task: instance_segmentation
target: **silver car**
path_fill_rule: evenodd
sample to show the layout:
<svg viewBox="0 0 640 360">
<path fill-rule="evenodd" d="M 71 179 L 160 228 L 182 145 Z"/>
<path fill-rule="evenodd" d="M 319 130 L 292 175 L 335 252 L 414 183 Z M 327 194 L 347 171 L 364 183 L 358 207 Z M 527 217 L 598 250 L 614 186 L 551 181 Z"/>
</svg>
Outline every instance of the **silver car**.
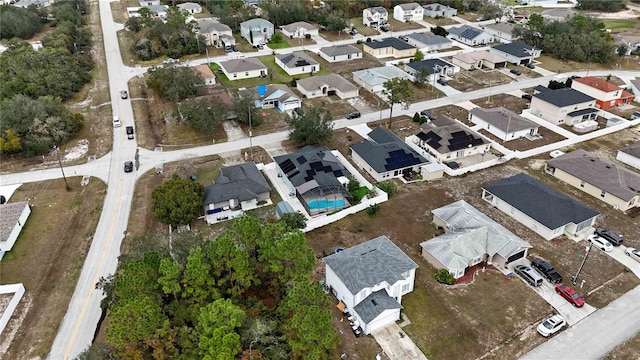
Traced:
<svg viewBox="0 0 640 360">
<path fill-rule="evenodd" d="M 625 250 L 625 254 L 635 260 L 639 262 L 640 262 L 640 251 L 637 249 L 630 247 Z"/>
<path fill-rule="evenodd" d="M 554 334 L 560 330 L 566 325 L 566 321 L 559 315 L 555 315 L 545 320 L 540 324 L 538 325 L 537 330 L 542 336 L 547 337 Z"/>
</svg>

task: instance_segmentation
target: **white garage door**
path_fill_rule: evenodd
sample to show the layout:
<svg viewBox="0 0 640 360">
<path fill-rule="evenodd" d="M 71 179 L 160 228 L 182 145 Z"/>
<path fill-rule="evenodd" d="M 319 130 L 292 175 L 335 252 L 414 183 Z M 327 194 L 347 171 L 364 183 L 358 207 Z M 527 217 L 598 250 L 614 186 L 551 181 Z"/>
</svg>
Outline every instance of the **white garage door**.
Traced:
<svg viewBox="0 0 640 360">
<path fill-rule="evenodd" d="M 399 319 L 400 315 L 400 310 L 398 309 L 396 310 L 387 310 L 381 314 L 375 319 L 369 323 L 368 329 L 368 333 L 365 329 L 365 333 L 368 334 L 380 328 L 382 328 L 394 322 Z"/>
</svg>

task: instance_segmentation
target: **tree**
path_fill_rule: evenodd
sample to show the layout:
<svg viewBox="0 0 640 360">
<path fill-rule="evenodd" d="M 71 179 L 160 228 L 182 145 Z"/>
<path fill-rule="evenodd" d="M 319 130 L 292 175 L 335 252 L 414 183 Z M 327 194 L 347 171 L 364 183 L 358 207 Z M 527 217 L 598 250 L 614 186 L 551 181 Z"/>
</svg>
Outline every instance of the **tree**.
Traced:
<svg viewBox="0 0 640 360">
<path fill-rule="evenodd" d="M 504 14 L 504 10 L 502 6 L 497 2 L 485 2 L 478 11 L 481 16 L 485 19 L 493 19 L 500 20 Z"/>
<path fill-rule="evenodd" d="M 302 2 L 295 0 L 280 0 L 282 1 L 271 3 L 265 3 L 267 17 L 276 27 L 289 24 L 300 21 L 308 21 L 307 9 Z"/>
<path fill-rule="evenodd" d="M 628 50 L 628 46 L 626 44 L 622 44 L 616 47 L 616 53 L 620 58 L 621 59 L 625 57 Z"/>
<path fill-rule="evenodd" d="M 422 88 L 426 86 L 428 82 L 431 75 L 431 74 L 428 68 L 424 67 L 418 71 L 414 78 L 414 84 L 417 86 Z"/>
<path fill-rule="evenodd" d="M 577 9 L 584 10 L 595 10 L 607 12 L 616 12 L 626 9 L 625 1 L 621 0 L 601 0 L 597 1 L 589 0 L 579 0 L 576 6 Z"/>
<path fill-rule="evenodd" d="M 175 173 L 171 179 L 167 180 L 161 185 L 155 188 L 152 193 L 152 211 L 157 221 L 176 227 L 180 225 L 184 225 L 196 219 L 202 213 L 202 202 L 204 199 L 204 185 L 188 179 L 182 179 Z"/>
<path fill-rule="evenodd" d="M 120 358 L 117 354 L 117 349 L 112 345 L 108 343 L 104 342 L 93 342 L 90 346 L 77 356 L 75 360 L 101 360 L 108 359 L 119 360 Z"/>
<path fill-rule="evenodd" d="M 396 189 L 396 188 L 395 184 L 391 181 L 387 181 L 376 184 L 378 185 L 376 186 L 383 191 L 386 192 L 389 198 L 393 195 Z"/>
<path fill-rule="evenodd" d="M 211 303 L 201 309 L 196 328 L 199 334 L 199 346 L 201 358 L 205 360 L 233 360 L 241 349 L 240 336 L 236 331 L 242 324 L 245 317 L 244 311 L 232 303 L 230 299 L 219 299 Z"/>
<path fill-rule="evenodd" d="M 417 50 L 412 60 L 414 62 L 422 61 L 424 58 L 424 53 L 422 51 L 418 50 Z"/>
<path fill-rule="evenodd" d="M 125 25 L 125 29 L 129 31 L 131 31 L 137 33 L 141 31 L 143 27 L 143 23 L 140 17 L 130 17 L 126 20 Z M 141 10 L 143 9 L 145 8 L 141 8 Z"/>
<path fill-rule="evenodd" d="M 0 18 L 2 21 L 2 26 L 0 26 L 0 39 L 13 39 L 11 38 L 29 39 L 35 35 L 40 30 L 43 25 L 43 23 L 37 12 L 29 8 L 21 8 L 7 4 L 0 6 Z"/>
<path fill-rule="evenodd" d="M 149 70 L 149 76 L 147 83 L 150 87 L 157 91 L 164 97 L 171 101 L 176 102 L 194 96 L 200 95 L 204 87 L 204 82 L 201 76 L 188 67 L 176 66 L 171 64 L 161 67 L 154 67 Z"/>
<path fill-rule="evenodd" d="M 287 228 L 294 230 L 299 229 L 304 229 L 306 226 L 306 217 L 300 212 L 295 212 L 291 213 L 286 213 L 282 215 L 280 221 L 286 224 Z"/>
<path fill-rule="evenodd" d="M 347 16 L 341 11 L 333 11 L 321 17 L 318 21 L 320 25 L 325 26 L 328 31 L 335 31 L 339 33 L 349 26 L 349 21 Z"/>
<path fill-rule="evenodd" d="M 380 210 L 380 205 L 378 204 L 373 204 L 369 206 L 368 206 L 366 210 L 367 214 L 372 217 L 377 215 Z"/>
<path fill-rule="evenodd" d="M 215 242 L 208 242 L 205 246 L 205 250 L 210 260 L 211 266 L 211 274 L 216 280 L 215 286 L 221 291 L 235 298 L 239 298 L 251 285 L 260 283 L 254 271 L 255 263 L 251 261 L 249 254 L 246 248 L 236 241 L 234 236 L 229 230 L 218 236 Z"/>
<path fill-rule="evenodd" d="M 333 124 L 330 113 L 326 110 L 313 106 L 306 111 L 299 109 L 301 111 L 295 111 L 290 115 L 285 115 L 285 122 L 293 128 L 290 132 L 290 138 L 296 145 L 310 145 L 319 143 L 330 139 L 333 133 Z"/>
<path fill-rule="evenodd" d="M 413 91 L 410 85 L 409 80 L 398 78 L 394 78 L 387 81 L 383 84 L 384 88 L 382 92 L 383 96 L 387 99 L 387 101 L 390 105 L 390 115 L 388 123 L 388 128 L 391 129 L 392 125 L 392 120 L 393 108 L 395 104 L 405 103 L 409 100 L 413 93 Z"/>
<path fill-rule="evenodd" d="M 437 27 L 431 27 L 430 31 L 435 35 L 439 35 L 445 37 L 450 33 L 447 30 L 440 26 L 435 26 Z"/>
<path fill-rule="evenodd" d="M 215 98 L 202 99 L 198 100 L 194 99 L 188 99 L 178 104 L 176 110 L 178 119 L 187 123 L 194 129 L 205 134 L 213 134 L 217 132 L 221 123 L 226 120 L 227 112 L 227 106 L 219 98 Z"/>
<path fill-rule="evenodd" d="M 548 88 L 551 89 L 556 90 L 554 89 L 559 89 L 567 87 L 565 83 L 566 82 L 561 82 L 553 80 L 550 80 L 549 85 L 548 83 Z"/>
<path fill-rule="evenodd" d="M 256 126 L 260 124 L 260 120 L 256 106 L 254 100 L 249 93 L 241 92 L 238 97 L 233 98 L 233 104 L 236 114 L 236 121 L 245 124 L 249 124 L 251 118 L 251 125 Z"/>
<path fill-rule="evenodd" d="M 0 151 L 3 153 L 16 153 L 21 151 L 22 147 L 21 140 L 15 130 L 11 129 L 7 129 L 4 136 L 0 138 Z"/>
</svg>

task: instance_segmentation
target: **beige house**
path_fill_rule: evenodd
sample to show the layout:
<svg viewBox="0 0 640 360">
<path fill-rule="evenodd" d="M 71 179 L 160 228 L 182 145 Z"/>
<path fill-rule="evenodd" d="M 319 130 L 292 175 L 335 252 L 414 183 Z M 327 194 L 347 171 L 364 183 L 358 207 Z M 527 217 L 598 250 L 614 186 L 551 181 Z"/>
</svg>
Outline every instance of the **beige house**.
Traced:
<svg viewBox="0 0 640 360">
<path fill-rule="evenodd" d="M 378 58 L 392 57 L 397 58 L 406 58 L 413 57 L 418 49 L 415 47 L 395 37 L 390 37 L 379 40 L 374 40 L 370 42 L 366 42 L 363 47 L 363 51 Z"/>
<path fill-rule="evenodd" d="M 221 62 L 220 67 L 229 80 L 234 80 L 258 77 L 267 77 L 268 69 L 258 58 L 247 58 L 245 59 L 235 59 Z"/>
<path fill-rule="evenodd" d="M 325 96 L 335 95 L 342 99 L 352 98 L 358 96 L 358 88 L 343 77 L 337 74 L 328 74 L 326 75 L 318 75 L 302 79 L 296 81 L 296 87 L 305 97 L 310 98 Z"/>
<path fill-rule="evenodd" d="M 471 70 L 480 69 L 484 67 L 490 69 L 500 68 L 506 66 L 507 60 L 499 56 L 492 54 L 485 50 L 481 51 L 476 51 L 468 53 L 460 53 L 453 56 L 451 62 L 456 65 L 465 70 Z"/>
<path fill-rule="evenodd" d="M 204 64 L 200 64 L 202 65 L 197 65 L 192 67 L 193 71 L 198 74 L 203 78 L 204 82 L 205 85 L 208 86 L 215 85 L 216 82 L 214 73 L 211 70 L 208 65 Z"/>
<path fill-rule="evenodd" d="M 539 85 L 535 87 L 530 106 L 530 113 L 556 125 L 564 124 L 568 125 L 572 125 L 597 118 L 599 111 L 596 107 L 596 99 L 572 88 L 550 89 Z"/>
<path fill-rule="evenodd" d="M 616 158 L 617 160 L 635 168 L 640 170 L 640 141 L 633 144 L 627 146 L 621 149 L 619 149 Z"/>
<path fill-rule="evenodd" d="M 594 197 L 599 198 L 616 209 L 624 211 L 640 206 L 640 175 L 621 166 L 600 159 L 580 149 L 547 161 L 545 168 L 546 173 L 550 174 L 566 183 L 575 187 Z"/>
<path fill-rule="evenodd" d="M 307 34 L 311 36 L 318 36 L 318 28 L 306 22 L 301 21 L 282 26 L 280 28 L 283 34 L 284 35 L 290 38 L 304 38 Z"/>
<path fill-rule="evenodd" d="M 228 26 L 217 21 L 211 18 L 203 18 L 201 19 L 195 19 L 198 27 L 197 34 L 204 36 L 206 40 L 206 45 L 221 48 L 219 47 L 231 46 L 235 45 L 235 39 L 232 33 L 232 29 Z"/>
</svg>

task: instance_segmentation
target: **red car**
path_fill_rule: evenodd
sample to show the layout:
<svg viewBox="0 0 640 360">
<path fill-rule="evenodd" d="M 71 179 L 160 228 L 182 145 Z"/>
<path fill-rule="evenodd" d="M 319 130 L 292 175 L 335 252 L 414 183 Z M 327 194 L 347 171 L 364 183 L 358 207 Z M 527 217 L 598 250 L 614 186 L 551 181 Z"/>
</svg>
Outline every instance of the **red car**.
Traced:
<svg viewBox="0 0 640 360">
<path fill-rule="evenodd" d="M 555 287 L 555 291 L 572 304 L 576 307 L 580 307 L 584 306 L 584 299 L 571 288 L 561 283 Z"/>
</svg>

